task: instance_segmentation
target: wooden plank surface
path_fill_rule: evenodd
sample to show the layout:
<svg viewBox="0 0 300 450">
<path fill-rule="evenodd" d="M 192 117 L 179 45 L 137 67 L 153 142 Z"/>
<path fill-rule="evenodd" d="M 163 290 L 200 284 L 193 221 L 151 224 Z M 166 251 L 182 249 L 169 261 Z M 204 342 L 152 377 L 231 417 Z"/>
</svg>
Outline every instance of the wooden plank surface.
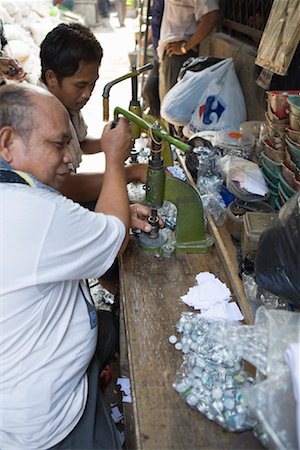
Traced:
<svg viewBox="0 0 300 450">
<path fill-rule="evenodd" d="M 240 450 L 261 448 L 260 444 L 253 436 L 251 432 L 241 433 L 228 432 L 185 403 L 172 385 L 182 362 L 182 352 L 176 350 L 168 341 L 169 335 L 176 334 L 176 324 L 180 318 L 182 311 L 190 309 L 180 301 L 180 296 L 186 294 L 189 288 L 195 284 L 195 274 L 204 271 L 212 272 L 229 286 L 228 279 L 216 249 L 204 254 L 185 254 L 168 258 L 157 258 L 143 251 L 139 246 L 136 238 L 131 238 L 128 248 L 120 260 L 121 305 L 124 318 L 132 396 L 133 421 L 135 448 L 160 450 L 169 449 L 236 449 Z"/>
<path fill-rule="evenodd" d="M 225 271 L 229 279 L 232 293 L 234 293 L 236 300 L 244 316 L 245 322 L 247 324 L 254 324 L 254 318 L 244 291 L 243 285 L 238 273 L 238 265 L 236 248 L 234 246 L 230 235 L 227 230 L 226 226 L 217 227 L 211 215 L 206 212 L 207 222 L 207 227 L 208 231 L 214 239 L 216 248 L 220 259 L 221 260 Z M 176 151 L 177 157 L 187 177 L 188 182 L 199 192 L 198 188 L 186 166 L 184 157 L 179 150 Z"/>
</svg>

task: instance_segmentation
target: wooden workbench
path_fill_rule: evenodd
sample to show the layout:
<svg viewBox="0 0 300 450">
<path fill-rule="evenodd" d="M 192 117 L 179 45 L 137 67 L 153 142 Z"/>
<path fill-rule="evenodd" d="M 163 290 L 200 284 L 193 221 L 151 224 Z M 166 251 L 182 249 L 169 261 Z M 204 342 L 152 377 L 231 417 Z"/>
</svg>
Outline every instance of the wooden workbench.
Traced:
<svg viewBox="0 0 300 450">
<path fill-rule="evenodd" d="M 128 248 L 120 260 L 121 306 L 121 317 L 124 321 L 126 347 L 131 384 L 132 404 L 124 404 L 125 414 L 127 448 L 164 450 L 165 449 L 212 449 L 216 450 L 233 449 L 252 449 L 262 448 L 251 432 L 239 433 L 228 432 L 196 410 L 188 406 L 172 386 L 178 369 L 182 362 L 182 352 L 177 350 L 168 341 L 169 335 L 176 334 L 176 325 L 183 311 L 191 310 L 180 299 L 195 282 L 195 274 L 204 271 L 212 272 L 235 292 L 239 291 L 240 287 L 232 288 L 231 263 L 224 254 L 221 258 L 219 245 L 227 252 L 221 240 L 210 253 L 194 254 L 184 254 L 167 258 L 157 258 L 145 252 L 139 247 L 137 238 L 131 238 Z"/>
</svg>

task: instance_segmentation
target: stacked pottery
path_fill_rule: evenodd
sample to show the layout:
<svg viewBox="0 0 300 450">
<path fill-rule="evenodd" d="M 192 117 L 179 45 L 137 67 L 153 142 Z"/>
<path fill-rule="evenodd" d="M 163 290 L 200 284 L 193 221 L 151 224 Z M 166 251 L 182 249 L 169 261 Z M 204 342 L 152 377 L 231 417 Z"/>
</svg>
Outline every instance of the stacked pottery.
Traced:
<svg viewBox="0 0 300 450">
<path fill-rule="evenodd" d="M 296 192 L 300 190 L 300 95 L 288 95 L 288 102 L 290 107 L 289 116 L 289 127 L 287 128 L 286 143 L 287 147 L 286 158 L 282 163 L 282 175 L 280 181 L 279 192 L 288 199 Z"/>
<path fill-rule="evenodd" d="M 269 203 L 274 207 L 278 209 L 287 201 L 292 191 L 287 195 L 285 189 L 283 194 L 281 179 L 283 178 L 282 169 L 282 165 L 285 160 L 290 159 L 286 149 L 287 145 L 286 141 L 288 130 L 290 126 L 290 110 L 289 95 L 299 95 L 300 91 L 267 91 L 267 110 L 265 114 L 268 138 L 264 139 L 264 148 L 261 154 L 261 162 L 262 170 L 270 192 Z"/>
</svg>

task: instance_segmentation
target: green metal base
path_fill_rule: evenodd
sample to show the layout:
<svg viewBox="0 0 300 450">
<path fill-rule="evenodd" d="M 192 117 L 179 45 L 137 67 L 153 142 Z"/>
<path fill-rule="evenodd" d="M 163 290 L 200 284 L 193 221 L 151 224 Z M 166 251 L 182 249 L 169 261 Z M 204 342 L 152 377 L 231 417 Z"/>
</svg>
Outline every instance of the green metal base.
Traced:
<svg viewBox="0 0 300 450">
<path fill-rule="evenodd" d="M 214 241 L 212 237 L 205 232 L 205 228 L 203 207 L 200 195 L 190 184 L 170 176 L 166 176 L 164 200 L 167 200 L 173 203 L 177 208 L 177 214 L 175 236 L 176 244 L 176 252 L 186 252 L 195 253 L 208 251 L 212 248 Z"/>
<path fill-rule="evenodd" d="M 206 234 L 204 239 L 201 241 L 196 242 L 192 243 L 193 242 L 188 242 L 186 245 L 183 243 L 176 245 L 176 253 L 197 253 L 208 252 L 213 247 L 214 243 L 214 239 L 208 234 Z"/>
<path fill-rule="evenodd" d="M 139 243 L 142 248 L 147 252 L 159 255 L 161 255 L 162 251 L 162 247 L 165 243 L 166 241 L 166 237 L 165 237 L 160 234 L 159 234 L 158 238 L 153 239 L 149 237 L 146 233 L 142 232 L 139 236 Z"/>
</svg>

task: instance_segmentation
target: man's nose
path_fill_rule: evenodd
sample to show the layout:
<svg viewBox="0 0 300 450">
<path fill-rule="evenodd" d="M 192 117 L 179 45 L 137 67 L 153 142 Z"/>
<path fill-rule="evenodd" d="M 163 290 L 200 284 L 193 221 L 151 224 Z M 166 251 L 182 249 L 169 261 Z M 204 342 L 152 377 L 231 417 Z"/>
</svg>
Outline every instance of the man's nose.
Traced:
<svg viewBox="0 0 300 450">
<path fill-rule="evenodd" d="M 93 87 L 91 86 L 86 86 L 82 93 L 82 98 L 85 99 L 89 99 L 92 93 L 93 89 Z"/>
<path fill-rule="evenodd" d="M 66 145 L 65 147 L 63 159 L 64 163 L 68 163 L 73 162 L 73 154 L 72 149 L 70 145 Z"/>
</svg>

